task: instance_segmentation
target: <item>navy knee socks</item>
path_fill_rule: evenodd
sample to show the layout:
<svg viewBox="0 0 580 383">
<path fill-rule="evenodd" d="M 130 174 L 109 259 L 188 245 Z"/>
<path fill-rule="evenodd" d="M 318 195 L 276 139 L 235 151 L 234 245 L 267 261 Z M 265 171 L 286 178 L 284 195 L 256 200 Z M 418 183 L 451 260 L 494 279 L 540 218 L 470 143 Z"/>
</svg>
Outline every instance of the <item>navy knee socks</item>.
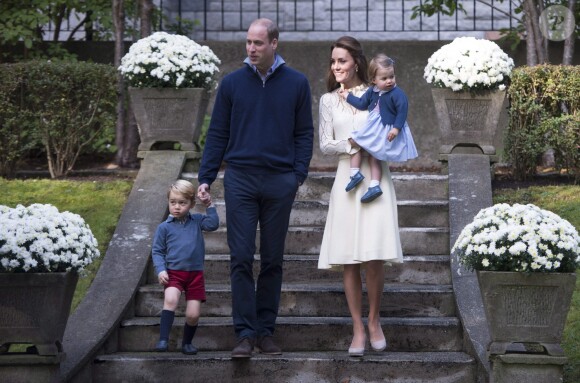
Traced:
<svg viewBox="0 0 580 383">
<path fill-rule="evenodd" d="M 196 331 L 197 327 L 197 325 L 193 326 L 191 326 L 186 322 L 184 327 L 184 331 L 183 336 L 182 345 L 190 344 L 191 343 Z"/>
<path fill-rule="evenodd" d="M 167 310 L 163 310 L 161 314 L 160 325 L 160 338 L 158 339 L 168 341 L 171 328 L 172 327 L 175 315 L 174 311 Z"/>
</svg>

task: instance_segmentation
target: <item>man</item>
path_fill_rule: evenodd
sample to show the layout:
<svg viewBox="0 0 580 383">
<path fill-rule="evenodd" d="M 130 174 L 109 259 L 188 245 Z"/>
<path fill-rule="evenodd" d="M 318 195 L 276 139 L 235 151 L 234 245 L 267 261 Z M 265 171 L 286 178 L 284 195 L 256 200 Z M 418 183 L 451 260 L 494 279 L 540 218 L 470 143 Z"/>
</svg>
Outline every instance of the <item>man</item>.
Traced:
<svg viewBox="0 0 580 383">
<path fill-rule="evenodd" d="M 224 77 L 218 89 L 199 173 L 198 195 L 203 200 L 209 196 L 210 185 L 215 180 L 222 161 L 226 163 L 224 182 L 228 241 L 231 259 L 230 269 L 231 277 L 233 326 L 237 337 L 237 344 L 232 352 L 232 358 L 250 358 L 254 347 L 264 354 L 277 355 L 283 352 L 272 340 L 278 311 L 281 288 L 284 246 L 292 205 L 298 188 L 305 180 L 312 155 L 313 129 L 310 86 L 305 76 L 287 66 L 281 56 L 276 53 L 279 34 L 277 26 L 270 19 L 257 19 L 248 28 L 246 43 L 247 58 L 243 67 Z M 256 247 L 256 229 L 259 223 L 260 233 L 260 272 L 255 285 L 252 269 Z"/>
</svg>

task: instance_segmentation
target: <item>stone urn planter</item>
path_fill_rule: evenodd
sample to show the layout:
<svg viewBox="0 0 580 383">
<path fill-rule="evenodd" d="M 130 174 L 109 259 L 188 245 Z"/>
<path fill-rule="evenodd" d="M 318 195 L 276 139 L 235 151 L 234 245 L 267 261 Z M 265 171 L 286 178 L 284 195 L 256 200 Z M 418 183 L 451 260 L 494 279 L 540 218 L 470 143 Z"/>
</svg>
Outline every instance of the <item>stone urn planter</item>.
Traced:
<svg viewBox="0 0 580 383">
<path fill-rule="evenodd" d="M 479 147 L 485 155 L 495 155 L 494 139 L 498 126 L 499 118 L 505 97 L 505 90 L 482 90 L 467 92 L 455 92 L 450 89 L 442 88 L 431 89 L 441 135 L 441 141 L 440 154 L 450 154 L 456 146 Z"/>
<path fill-rule="evenodd" d="M 189 151 L 200 151 L 198 142 L 209 102 L 209 91 L 203 88 L 182 88 L 178 89 L 168 88 L 140 88 L 130 87 L 129 92 L 131 101 L 138 126 L 141 142 L 138 149 L 145 151 L 152 150 L 155 144 L 167 142 L 180 144 L 180 150 Z"/>
<path fill-rule="evenodd" d="M 504 354 L 511 343 L 536 343 L 544 347 L 548 354 L 554 356 L 564 356 L 563 350 L 560 345 L 565 324 L 576 282 L 576 273 L 533 273 L 511 272 L 477 271 L 477 275 L 491 336 L 489 351 L 491 355 Z"/>
<path fill-rule="evenodd" d="M 62 341 L 71 306 L 72 300 L 78 279 L 78 274 L 74 272 L 53 272 L 49 273 L 0 273 L 0 346 L 6 351 L 8 345 L 18 343 L 34 345 L 39 355 L 57 355 L 62 352 Z"/>
</svg>

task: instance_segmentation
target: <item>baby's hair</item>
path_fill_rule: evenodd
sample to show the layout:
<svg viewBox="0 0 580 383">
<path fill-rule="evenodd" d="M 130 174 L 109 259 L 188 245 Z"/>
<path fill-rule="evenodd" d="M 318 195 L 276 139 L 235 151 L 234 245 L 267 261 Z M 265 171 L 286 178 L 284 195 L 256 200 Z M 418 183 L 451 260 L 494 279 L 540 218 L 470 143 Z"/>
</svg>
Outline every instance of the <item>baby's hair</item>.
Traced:
<svg viewBox="0 0 580 383">
<path fill-rule="evenodd" d="M 192 183 L 188 181 L 184 180 L 178 180 L 171 185 L 167 193 L 168 199 L 171 192 L 179 193 L 185 197 L 193 202 L 195 201 L 195 189 Z"/>
<path fill-rule="evenodd" d="M 392 67 L 394 72 L 395 68 L 395 61 L 386 55 L 381 53 L 379 53 L 373 57 L 373 58 L 370 62 L 368 72 L 369 78 L 374 79 L 376 72 L 380 69 L 384 69 Z"/>
</svg>

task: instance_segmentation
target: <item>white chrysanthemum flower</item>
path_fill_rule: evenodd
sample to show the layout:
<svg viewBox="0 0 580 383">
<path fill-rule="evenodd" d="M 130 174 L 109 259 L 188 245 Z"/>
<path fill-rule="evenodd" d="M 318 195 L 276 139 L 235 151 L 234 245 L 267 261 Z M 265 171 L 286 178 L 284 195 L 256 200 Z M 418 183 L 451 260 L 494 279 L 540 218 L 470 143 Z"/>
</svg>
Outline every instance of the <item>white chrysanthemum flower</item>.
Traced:
<svg viewBox="0 0 580 383">
<path fill-rule="evenodd" d="M 74 270 L 80 272 L 96 258 L 100 255 L 96 240 L 87 224 L 79 215 L 68 212 L 59 213 L 57 209 L 51 205 L 34 204 L 27 207 L 20 205 L 13 209 L 0 205 L 0 267 L 0 272 L 44 272 Z"/>
<path fill-rule="evenodd" d="M 532 205 L 515 204 L 511 206 L 507 204 L 498 204 L 491 207 L 484 209 L 477 213 L 472 222 L 463 229 L 452 248 L 453 252 L 457 254 L 461 263 L 471 269 L 482 270 L 556 272 L 574 272 L 580 265 L 579 251 L 580 247 L 580 238 L 575 228 L 567 221 L 555 214 Z"/>
<path fill-rule="evenodd" d="M 498 89 L 503 90 L 514 66 L 513 60 L 496 44 L 488 40 L 469 37 L 459 37 L 449 44 L 443 46 L 430 57 L 424 71 L 424 77 L 427 82 L 437 87 L 445 87 L 457 91 L 475 89 Z"/>
<path fill-rule="evenodd" d="M 202 46 L 185 36 L 173 35 L 163 32 L 156 32 L 150 36 L 139 40 L 131 46 L 128 53 L 122 58 L 121 65 L 118 69 L 130 86 L 143 87 L 171 87 L 175 88 L 196 87 L 203 87 L 209 90 L 216 81 L 216 77 L 219 70 L 218 65 L 222 63 L 208 46 Z"/>
</svg>

